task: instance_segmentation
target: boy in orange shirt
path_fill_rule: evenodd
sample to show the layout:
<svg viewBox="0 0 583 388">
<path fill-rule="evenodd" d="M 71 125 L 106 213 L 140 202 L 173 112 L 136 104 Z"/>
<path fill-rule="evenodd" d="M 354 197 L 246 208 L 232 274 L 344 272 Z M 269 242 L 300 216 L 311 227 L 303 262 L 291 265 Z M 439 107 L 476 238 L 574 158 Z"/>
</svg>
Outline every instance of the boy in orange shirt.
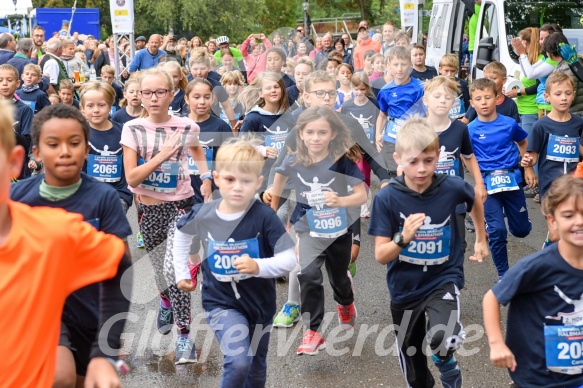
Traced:
<svg viewBox="0 0 583 388">
<path fill-rule="evenodd" d="M 10 309 L 13 313 L 0 319 L 0 331 L 4 335 L 0 343 L 2 387 L 52 387 L 63 305 L 66 298 L 72 292 L 93 283 L 101 282 L 100 329 L 113 315 L 128 311 L 129 303 L 122 294 L 120 281 L 123 272 L 130 267 L 129 257 L 125 255 L 125 245 L 119 238 L 99 232 L 79 215 L 71 214 L 59 209 L 34 208 L 9 200 L 10 179 L 20 174 L 24 156 L 24 148 L 16 146 L 12 126 L 12 108 L 5 102 L 0 102 L 0 274 L 0 309 Z M 91 352 L 92 359 L 88 367 L 85 384 L 91 387 L 120 387 L 116 369 L 118 362 L 117 355 L 100 348 L 96 343 Z M 100 340 L 105 340 L 111 349 L 120 349 L 120 336 L 112 331 L 100 333 Z M 20 333 L 26 326 L 26 336 Z"/>
</svg>

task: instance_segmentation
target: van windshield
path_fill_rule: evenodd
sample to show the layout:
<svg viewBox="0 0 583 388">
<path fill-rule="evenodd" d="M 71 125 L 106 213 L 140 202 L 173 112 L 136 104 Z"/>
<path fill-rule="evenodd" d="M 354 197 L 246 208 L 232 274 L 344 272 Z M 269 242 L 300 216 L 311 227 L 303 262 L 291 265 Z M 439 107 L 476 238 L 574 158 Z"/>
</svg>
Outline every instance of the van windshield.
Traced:
<svg viewBox="0 0 583 388">
<path fill-rule="evenodd" d="M 570 2 L 553 1 L 549 0 L 533 2 L 523 2 L 519 0 L 505 0 L 505 21 L 507 37 L 507 42 L 511 57 L 518 62 L 518 57 L 514 52 L 510 43 L 511 39 L 518 36 L 519 31 L 525 28 L 538 26 L 539 27 L 545 23 L 557 23 L 562 27 L 565 35 L 568 39 L 571 45 L 576 45 L 579 54 L 583 54 L 583 0 L 578 0 Z"/>
</svg>

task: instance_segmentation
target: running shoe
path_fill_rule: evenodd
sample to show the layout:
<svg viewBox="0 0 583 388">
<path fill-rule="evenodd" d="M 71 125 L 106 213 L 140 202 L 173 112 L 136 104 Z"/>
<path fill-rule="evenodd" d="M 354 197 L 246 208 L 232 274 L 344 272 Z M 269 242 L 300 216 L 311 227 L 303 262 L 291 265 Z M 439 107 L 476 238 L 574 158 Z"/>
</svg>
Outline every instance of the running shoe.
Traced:
<svg viewBox="0 0 583 388">
<path fill-rule="evenodd" d="M 344 330 L 350 330 L 354 326 L 357 315 L 357 311 L 354 302 L 347 306 L 343 306 L 337 303 L 337 308 L 340 327 Z"/>
<path fill-rule="evenodd" d="M 465 227 L 468 232 L 473 233 L 475 232 L 475 226 L 472 218 L 468 215 L 465 220 Z"/>
<path fill-rule="evenodd" d="M 536 203 L 541 203 L 540 198 L 540 194 L 538 193 L 533 197 L 533 201 Z"/>
<path fill-rule="evenodd" d="M 326 346 L 324 338 L 317 332 L 312 330 L 308 330 L 304 332 L 304 333 L 301 345 L 297 348 L 297 355 L 301 355 L 303 354 L 310 355 L 314 355 L 318 354 L 320 350 L 325 350 Z"/>
<path fill-rule="evenodd" d="M 139 248 L 143 248 L 145 247 L 143 239 L 141 233 L 138 232 L 136 236 L 137 242 L 137 247 Z"/>
<path fill-rule="evenodd" d="M 539 192 L 539 191 L 538 187 L 532 188 L 533 189 L 526 187 L 524 191 L 525 197 L 528 198 L 534 198 Z"/>
<path fill-rule="evenodd" d="M 300 317 L 300 305 L 287 302 L 280 311 L 275 318 L 273 323 L 273 327 L 283 327 L 287 328 L 292 327 L 295 323 L 299 321 Z"/>
<path fill-rule="evenodd" d="M 366 219 L 370 218 L 370 212 L 366 203 L 365 202 L 362 206 L 361 204 L 361 218 L 365 218 Z"/>
<path fill-rule="evenodd" d="M 157 326 L 158 330 L 161 334 L 165 335 L 169 334 L 172 328 L 174 321 L 173 311 L 171 307 L 167 308 L 162 305 L 162 301 L 161 300 L 157 317 Z"/>
<path fill-rule="evenodd" d="M 196 351 L 194 341 L 188 336 L 184 335 L 179 335 L 176 343 L 175 362 L 176 365 L 194 363 L 198 362 L 197 361 Z"/>
</svg>

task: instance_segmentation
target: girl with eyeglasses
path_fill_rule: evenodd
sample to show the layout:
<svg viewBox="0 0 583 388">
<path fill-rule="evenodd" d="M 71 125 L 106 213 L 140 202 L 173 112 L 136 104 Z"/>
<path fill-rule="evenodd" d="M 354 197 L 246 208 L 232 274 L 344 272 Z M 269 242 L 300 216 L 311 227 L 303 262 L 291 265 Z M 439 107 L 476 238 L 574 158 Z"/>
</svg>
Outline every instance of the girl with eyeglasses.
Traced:
<svg viewBox="0 0 583 388">
<path fill-rule="evenodd" d="M 153 267 L 155 280 L 160 294 L 160 304 L 157 322 L 158 330 L 163 334 L 169 334 L 174 322 L 178 331 L 175 359 L 175 363 L 179 364 L 196 362 L 194 340 L 189 337 L 190 313 L 190 293 L 181 291 L 176 287 L 173 265 L 172 244 L 176 222 L 194 206 L 194 193 L 190 183 L 187 157 L 189 152 L 200 171 L 202 183 L 201 192 L 206 201 L 210 198 L 211 190 L 210 173 L 207 164 L 204 151 L 199 142 L 199 126 L 189 118 L 169 115 L 168 111 L 173 98 L 174 84 L 169 74 L 157 69 L 150 69 L 143 72 L 140 79 L 140 92 L 145 111 L 143 117 L 128 122 L 124 125 L 120 144 L 123 146 L 123 161 L 126 178 L 131 190 L 137 196 L 137 205 L 142 213 L 139 228 Z"/>
</svg>

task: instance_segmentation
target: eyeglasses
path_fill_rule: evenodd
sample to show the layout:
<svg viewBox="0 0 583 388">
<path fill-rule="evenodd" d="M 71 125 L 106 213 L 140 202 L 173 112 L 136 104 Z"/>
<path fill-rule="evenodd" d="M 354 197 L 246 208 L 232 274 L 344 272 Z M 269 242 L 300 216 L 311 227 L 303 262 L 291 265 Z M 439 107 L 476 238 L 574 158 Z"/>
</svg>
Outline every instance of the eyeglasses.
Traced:
<svg viewBox="0 0 583 388">
<path fill-rule="evenodd" d="M 317 98 L 323 98 L 327 95 L 331 98 L 336 98 L 336 97 L 338 94 L 339 93 L 335 90 L 323 91 L 325 90 L 319 90 L 315 91 L 311 91 L 307 93 L 313 93 L 315 94 Z"/>
<path fill-rule="evenodd" d="M 147 99 L 151 98 L 154 93 L 158 98 L 162 98 L 166 97 L 166 96 L 170 90 L 166 89 L 159 89 L 155 91 L 146 90 L 142 90 L 139 92 L 142 97 Z"/>
</svg>

